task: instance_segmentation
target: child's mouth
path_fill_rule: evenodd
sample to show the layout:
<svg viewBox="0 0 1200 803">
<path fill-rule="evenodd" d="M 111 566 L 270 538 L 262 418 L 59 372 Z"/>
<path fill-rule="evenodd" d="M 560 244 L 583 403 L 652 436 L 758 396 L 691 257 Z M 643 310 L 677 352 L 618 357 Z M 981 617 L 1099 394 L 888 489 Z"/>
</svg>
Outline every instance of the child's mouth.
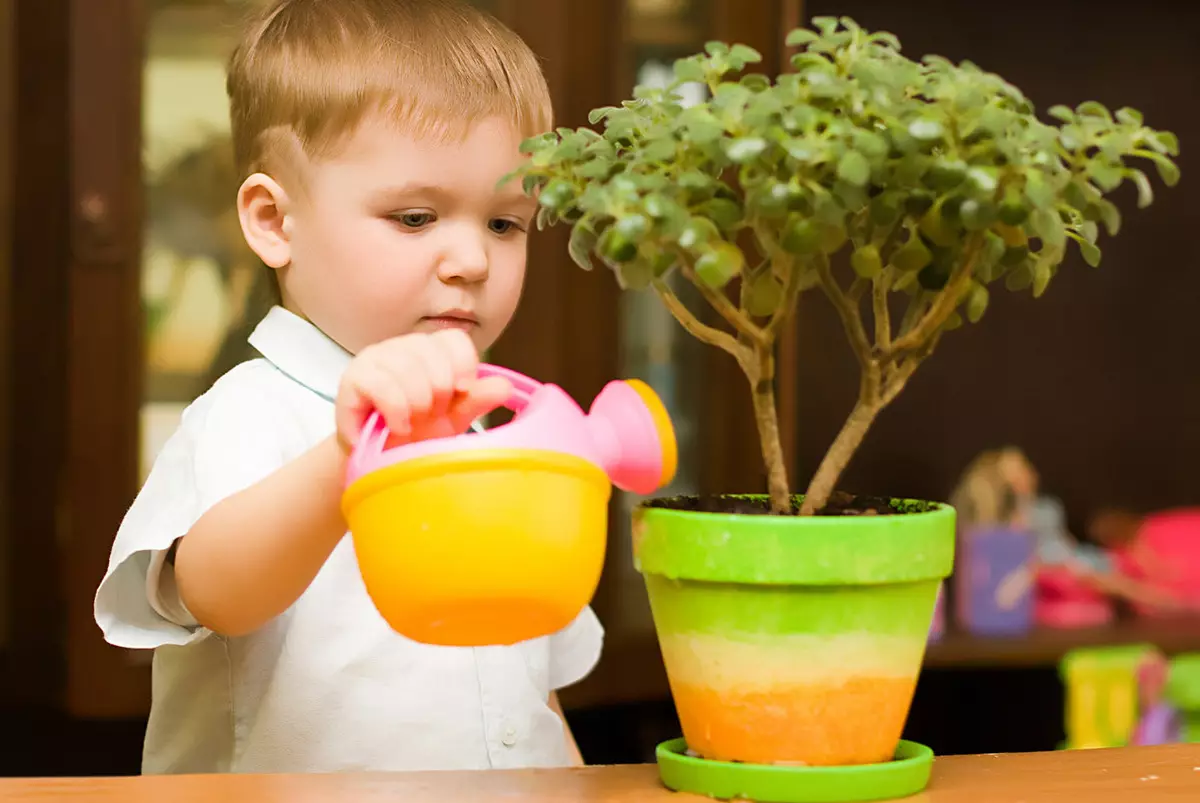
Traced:
<svg viewBox="0 0 1200 803">
<path fill-rule="evenodd" d="M 441 315 L 439 316 L 427 316 L 421 319 L 422 327 L 430 330 L 459 329 L 469 332 L 478 326 L 478 321 L 472 317 L 456 315 Z"/>
</svg>

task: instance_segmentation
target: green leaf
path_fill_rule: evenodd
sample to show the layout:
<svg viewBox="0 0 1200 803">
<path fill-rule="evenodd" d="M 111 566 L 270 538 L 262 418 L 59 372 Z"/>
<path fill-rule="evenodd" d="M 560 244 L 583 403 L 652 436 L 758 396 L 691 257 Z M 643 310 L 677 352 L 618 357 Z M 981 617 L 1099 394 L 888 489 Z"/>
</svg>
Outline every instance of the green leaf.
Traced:
<svg viewBox="0 0 1200 803">
<path fill-rule="evenodd" d="M 694 269 L 698 279 L 706 285 L 715 289 L 722 289 L 743 270 L 745 260 L 742 251 L 732 244 L 725 242 L 720 242 L 704 252 L 696 261 Z"/>
<path fill-rule="evenodd" d="M 1116 236 L 1119 232 L 1121 228 L 1121 214 L 1115 204 L 1105 200 L 1100 202 L 1098 206 L 1101 221 L 1103 222 L 1107 231 L 1110 236 Z"/>
<path fill-rule="evenodd" d="M 1124 172 L 1120 164 L 1112 164 L 1100 161 L 1093 161 L 1088 168 L 1088 175 L 1103 191 L 1110 192 L 1116 189 L 1123 182 Z"/>
<path fill-rule="evenodd" d="M 865 244 L 854 251 L 851 256 L 851 265 L 856 274 L 865 279 L 874 279 L 882 273 L 883 265 L 878 248 L 872 244 Z"/>
<path fill-rule="evenodd" d="M 1028 217 L 1029 210 L 1021 191 L 1011 184 L 1006 191 L 1004 199 L 999 210 L 999 217 L 1002 222 L 1010 226 L 1021 226 Z"/>
<path fill-rule="evenodd" d="M 889 228 L 897 222 L 901 214 L 901 201 L 904 195 L 899 192 L 882 192 L 870 201 L 870 214 L 872 222 L 876 225 L 885 228 Z"/>
<path fill-rule="evenodd" d="M 763 92 L 771 87 L 771 82 L 768 76 L 758 73 L 750 73 L 745 75 L 739 80 L 739 84 L 757 93 Z"/>
<path fill-rule="evenodd" d="M 1168 187 L 1172 187 L 1179 183 L 1181 173 L 1179 167 L 1168 157 L 1164 155 L 1152 152 L 1147 152 L 1146 157 L 1154 162 L 1158 171 L 1160 177 Z"/>
<path fill-rule="evenodd" d="M 575 199 L 575 188 L 570 182 L 560 179 L 554 179 L 545 186 L 538 196 L 538 202 L 540 206 L 557 212 L 567 209 Z"/>
<path fill-rule="evenodd" d="M 997 214 L 997 208 L 989 201 L 979 201 L 972 198 L 965 199 L 959 209 L 959 215 L 964 227 L 970 231 L 980 231 L 986 229 L 995 221 Z"/>
<path fill-rule="evenodd" d="M 785 41 L 786 47 L 801 47 L 819 39 L 819 35 L 815 32 L 804 28 L 798 28 L 791 31 L 787 36 Z"/>
<path fill-rule="evenodd" d="M 921 118 L 910 123 L 907 130 L 910 136 L 919 141 L 926 142 L 933 142 L 941 139 L 944 133 L 944 128 L 940 121 L 928 118 Z"/>
<path fill-rule="evenodd" d="M 990 195 L 995 192 L 998 186 L 998 169 L 993 167 L 970 167 L 967 172 L 967 179 L 979 192 Z"/>
<path fill-rule="evenodd" d="M 609 265 L 622 264 L 632 261 L 637 256 L 637 245 L 610 226 L 600 235 L 597 248 L 598 253 Z"/>
<path fill-rule="evenodd" d="M 653 267 L 644 260 L 639 260 L 620 264 L 616 270 L 616 274 L 619 286 L 624 290 L 638 291 L 649 287 L 654 277 Z"/>
<path fill-rule="evenodd" d="M 768 268 L 761 271 L 748 281 L 744 302 L 747 310 L 752 316 L 761 317 L 771 315 L 776 310 L 783 298 L 783 286 Z"/>
<path fill-rule="evenodd" d="M 812 24 L 820 31 L 822 35 L 827 37 L 836 32 L 839 26 L 839 22 L 838 18 L 831 16 L 817 16 L 812 19 Z"/>
<path fill-rule="evenodd" d="M 590 124 L 595 125 L 605 119 L 614 112 L 619 111 L 617 107 L 608 106 L 595 109 L 590 112 L 588 118 Z"/>
<path fill-rule="evenodd" d="M 821 239 L 819 227 L 812 219 L 797 215 L 791 215 L 785 228 L 780 243 L 781 247 L 787 252 L 800 255 L 808 255 L 816 253 L 819 248 Z"/>
<path fill-rule="evenodd" d="M 701 205 L 698 211 L 707 217 L 721 229 L 727 231 L 732 229 L 742 221 L 743 214 L 741 206 L 737 203 L 725 198 L 713 198 Z"/>
<path fill-rule="evenodd" d="M 1134 183 L 1137 188 L 1138 194 L 1138 208 L 1145 208 L 1152 204 L 1154 196 L 1151 184 L 1145 173 L 1137 169 L 1131 169 L 1127 171 L 1127 175 Z"/>
<path fill-rule="evenodd" d="M 1065 241 L 1066 235 L 1064 225 L 1057 213 L 1042 209 L 1035 211 L 1031 219 L 1031 226 L 1034 231 L 1043 241 L 1047 245 L 1052 248 L 1061 248 Z"/>
<path fill-rule="evenodd" d="M 1032 260 L 1027 259 L 1014 267 L 1006 276 L 1005 281 L 1005 285 L 1008 290 L 1015 292 L 1023 291 L 1033 285 L 1034 275 Z"/>
<path fill-rule="evenodd" d="M 730 46 L 723 42 L 714 40 L 706 42 L 704 49 L 711 56 L 718 57 L 730 54 Z"/>
<path fill-rule="evenodd" d="M 1036 261 L 1033 269 L 1032 294 L 1034 298 L 1040 298 L 1045 292 L 1053 276 L 1050 263 L 1044 258 Z"/>
<path fill-rule="evenodd" d="M 1111 114 L 1107 107 L 1096 101 L 1086 101 L 1076 106 L 1076 111 L 1079 115 L 1100 118 L 1106 120 L 1112 120 Z"/>
<path fill-rule="evenodd" d="M 1153 136 L 1153 142 L 1163 151 L 1169 155 L 1176 156 L 1179 154 L 1179 144 L 1177 136 L 1171 132 L 1161 131 L 1163 132 L 1156 132 Z"/>
<path fill-rule="evenodd" d="M 1127 125 L 1142 126 L 1145 121 L 1141 112 L 1127 106 L 1117 110 L 1115 116 L 1117 121 Z"/>
<path fill-rule="evenodd" d="M 644 238 L 650 229 L 650 221 L 644 216 L 640 214 L 629 214 L 621 217 L 614 222 L 613 227 L 621 236 L 632 241 L 637 242 Z"/>
<path fill-rule="evenodd" d="M 885 137 L 877 133 L 860 129 L 855 129 L 853 133 L 854 148 L 870 159 L 879 159 L 884 157 L 888 154 L 889 148 L 888 143 Z"/>
<path fill-rule="evenodd" d="M 1101 261 L 1101 250 L 1097 245 L 1084 239 L 1077 240 L 1082 257 L 1088 265 L 1092 267 L 1098 267 Z"/>
<path fill-rule="evenodd" d="M 977 282 L 973 282 L 967 296 L 966 307 L 967 319 L 973 324 L 978 323 L 985 313 L 989 303 L 990 298 L 990 294 L 987 288 L 983 285 Z"/>
<path fill-rule="evenodd" d="M 1068 107 L 1060 104 L 1052 106 L 1047 113 L 1052 117 L 1066 123 L 1073 123 L 1076 119 L 1076 115 L 1074 111 Z"/>
<path fill-rule="evenodd" d="M 734 163 L 743 164 L 760 156 L 768 147 L 767 141 L 761 137 L 750 136 L 738 138 L 731 141 L 725 147 L 726 154 Z"/>
<path fill-rule="evenodd" d="M 871 171 L 870 165 L 866 157 L 861 153 L 855 150 L 848 150 L 839 161 L 837 169 L 838 178 L 855 186 L 861 187 L 867 184 L 870 179 Z"/>
<path fill-rule="evenodd" d="M 762 61 L 762 56 L 758 51 L 753 48 L 743 44 L 736 44 L 730 49 L 729 56 L 735 65 L 735 69 L 740 69 L 747 64 L 754 63 L 758 63 Z"/>
<path fill-rule="evenodd" d="M 693 251 L 710 242 L 720 238 L 720 233 L 715 225 L 711 220 L 701 217 L 694 217 L 685 225 L 678 238 L 678 243 L 681 248 L 689 251 Z"/>
<path fill-rule="evenodd" d="M 984 244 L 976 263 L 975 272 L 983 281 L 993 281 L 1000 273 L 995 269 L 1000 266 L 1006 251 L 1006 246 L 1002 238 L 993 232 L 989 231 L 984 235 Z"/>
<path fill-rule="evenodd" d="M 917 234 L 913 233 L 909 240 L 892 254 L 891 263 L 898 270 L 904 273 L 914 273 L 921 270 L 931 263 L 932 253 Z"/>
<path fill-rule="evenodd" d="M 594 266 L 591 257 L 591 253 L 596 246 L 598 239 L 594 230 L 587 224 L 581 221 L 575 225 L 572 229 L 568 245 L 568 251 L 571 258 L 577 265 L 585 270 L 592 270 Z"/>
<path fill-rule="evenodd" d="M 1053 189 L 1049 184 L 1041 170 L 1033 169 L 1026 173 L 1025 195 L 1033 205 L 1039 209 L 1047 209 L 1055 203 L 1055 194 Z"/>
<path fill-rule="evenodd" d="M 840 222 L 835 224 L 825 223 L 819 225 L 820 237 L 820 250 L 827 255 L 835 254 L 848 240 L 848 234 L 844 226 Z"/>
</svg>

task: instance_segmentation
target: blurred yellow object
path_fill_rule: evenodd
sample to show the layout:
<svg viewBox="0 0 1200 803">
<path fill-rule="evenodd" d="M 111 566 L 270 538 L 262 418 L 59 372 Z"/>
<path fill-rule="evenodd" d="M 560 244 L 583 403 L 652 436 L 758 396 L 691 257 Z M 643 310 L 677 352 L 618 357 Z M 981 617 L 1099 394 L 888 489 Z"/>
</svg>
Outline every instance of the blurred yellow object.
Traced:
<svg viewBox="0 0 1200 803">
<path fill-rule="evenodd" d="M 477 449 L 435 454 L 404 461 L 360 477 L 344 493 L 343 506 L 367 592 L 391 628 L 417 642 L 449 646 L 477 646 L 510 644 L 554 633 L 568 625 L 589 603 L 598 584 L 605 557 L 610 479 L 598 466 L 574 455 L 536 449 Z"/>
</svg>

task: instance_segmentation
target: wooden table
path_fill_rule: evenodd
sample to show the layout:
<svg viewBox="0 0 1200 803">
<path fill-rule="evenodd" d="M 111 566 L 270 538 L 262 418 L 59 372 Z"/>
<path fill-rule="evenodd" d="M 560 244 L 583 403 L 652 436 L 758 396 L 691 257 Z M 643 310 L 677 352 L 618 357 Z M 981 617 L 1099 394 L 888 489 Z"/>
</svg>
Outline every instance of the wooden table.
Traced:
<svg viewBox="0 0 1200 803">
<path fill-rule="evenodd" d="M 388 775 L 198 776 L 97 779 L 21 779 L 0 781 L 0 801 L 7 803 L 257 803 L 597 803 L 682 803 L 703 798 L 673 794 L 660 786 L 655 766 L 619 766 L 566 770 L 423 773 Z M 906 799 L 912 803 L 1180 803 L 1200 801 L 1200 744 L 1168 747 L 938 758 L 932 781 L 926 793 Z"/>
</svg>

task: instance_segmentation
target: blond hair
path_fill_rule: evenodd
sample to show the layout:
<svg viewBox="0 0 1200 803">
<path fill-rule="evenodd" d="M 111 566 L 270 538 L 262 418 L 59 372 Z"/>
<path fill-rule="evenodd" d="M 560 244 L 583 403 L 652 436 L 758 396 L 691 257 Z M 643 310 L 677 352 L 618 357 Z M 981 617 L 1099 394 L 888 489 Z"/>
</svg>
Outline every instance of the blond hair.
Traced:
<svg viewBox="0 0 1200 803">
<path fill-rule="evenodd" d="M 1018 500 L 1012 483 L 1015 474 L 1036 477 L 1031 463 L 1020 448 L 1008 446 L 982 452 L 967 466 L 951 496 L 951 505 L 955 508 L 961 529 L 1009 524 L 1017 513 Z"/>
<path fill-rule="evenodd" d="M 328 154 L 369 114 L 383 114 L 414 135 L 452 137 L 465 134 L 472 122 L 491 116 L 510 118 L 522 136 L 532 136 L 553 126 L 549 92 L 535 55 L 513 31 L 464 0 L 275 0 L 252 21 L 230 61 L 227 83 L 235 157 L 242 174 L 288 169 L 288 161 L 300 155 L 315 159 Z"/>
</svg>

